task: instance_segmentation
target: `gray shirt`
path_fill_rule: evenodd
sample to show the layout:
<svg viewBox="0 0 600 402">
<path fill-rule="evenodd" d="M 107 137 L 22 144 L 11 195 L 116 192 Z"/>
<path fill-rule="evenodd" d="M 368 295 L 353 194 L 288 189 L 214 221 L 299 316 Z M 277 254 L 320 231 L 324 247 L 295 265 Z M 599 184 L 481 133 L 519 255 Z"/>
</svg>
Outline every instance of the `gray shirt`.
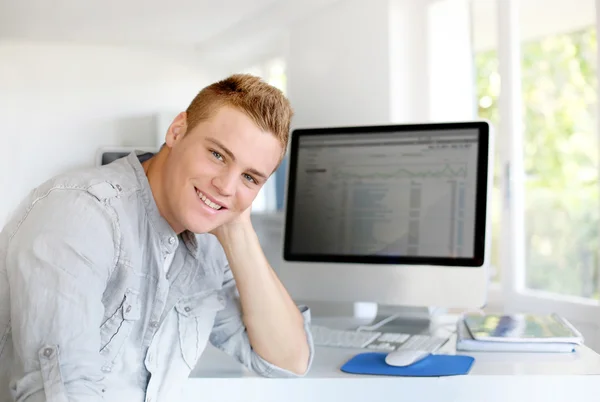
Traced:
<svg viewBox="0 0 600 402">
<path fill-rule="evenodd" d="M 56 177 L 33 190 L 18 208 L 0 234 L 0 402 L 17 401 L 102 401 L 152 402 L 177 400 L 177 394 L 209 341 L 262 376 L 296 376 L 290 372 L 270 364 L 252 350 L 242 319 L 237 289 L 222 248 L 214 235 L 185 232 L 178 236 L 160 215 L 138 156 L 131 155 L 105 166 Z M 309 329 L 310 311 L 305 307 L 299 307 L 303 313 L 312 362 L 314 348 Z"/>
</svg>

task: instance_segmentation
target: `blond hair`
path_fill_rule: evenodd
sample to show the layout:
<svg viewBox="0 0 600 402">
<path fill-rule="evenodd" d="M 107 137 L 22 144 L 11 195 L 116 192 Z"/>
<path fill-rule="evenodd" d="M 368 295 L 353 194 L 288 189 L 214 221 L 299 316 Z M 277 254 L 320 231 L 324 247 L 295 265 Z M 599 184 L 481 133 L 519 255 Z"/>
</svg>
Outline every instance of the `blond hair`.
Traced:
<svg viewBox="0 0 600 402">
<path fill-rule="evenodd" d="M 261 78 L 247 74 L 234 74 L 220 81 L 214 83 L 202 89 L 191 102 L 186 111 L 187 117 L 187 127 L 190 131 L 200 122 L 210 118 L 220 107 L 231 106 L 243 112 L 251 118 L 258 127 L 265 131 L 272 133 L 280 142 L 283 148 L 283 156 L 288 146 L 290 125 L 293 112 L 289 101 L 280 90 L 265 82 Z"/>
</svg>

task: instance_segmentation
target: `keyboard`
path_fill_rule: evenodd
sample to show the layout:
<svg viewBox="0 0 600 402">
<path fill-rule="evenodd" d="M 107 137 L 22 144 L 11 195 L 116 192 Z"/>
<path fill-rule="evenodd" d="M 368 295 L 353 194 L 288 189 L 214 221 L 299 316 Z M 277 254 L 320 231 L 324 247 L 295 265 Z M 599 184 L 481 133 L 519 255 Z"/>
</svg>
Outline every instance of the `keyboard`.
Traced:
<svg viewBox="0 0 600 402">
<path fill-rule="evenodd" d="M 311 330 L 314 343 L 317 346 L 370 349 L 375 350 L 389 351 L 400 350 L 415 350 L 426 351 L 433 353 L 449 340 L 447 337 L 439 337 L 428 335 L 414 335 L 402 333 L 387 333 L 375 331 L 362 331 L 333 329 L 318 325 L 312 325 Z"/>
</svg>

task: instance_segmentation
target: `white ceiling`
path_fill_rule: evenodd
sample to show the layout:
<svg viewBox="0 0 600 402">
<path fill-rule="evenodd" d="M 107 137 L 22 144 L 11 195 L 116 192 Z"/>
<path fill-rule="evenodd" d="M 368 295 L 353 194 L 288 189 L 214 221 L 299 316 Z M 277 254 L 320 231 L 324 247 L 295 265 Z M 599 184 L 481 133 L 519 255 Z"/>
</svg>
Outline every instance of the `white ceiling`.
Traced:
<svg viewBox="0 0 600 402">
<path fill-rule="evenodd" d="M 201 43 L 224 32 L 245 20 L 253 19 L 283 0 L 86 0 L 1 0 L 0 5 L 0 37 L 36 40 L 62 41 L 89 43 L 149 45 L 191 45 Z"/>
<path fill-rule="evenodd" d="M 226 64 L 241 60 L 260 59 L 274 49 L 279 50 L 284 46 L 286 29 L 296 20 L 332 3 L 346 0 L 0 0 L 0 38 L 68 42 L 86 44 L 99 44 L 178 48 L 191 48 L 205 59 Z M 595 19 L 595 0 L 518 0 L 521 10 L 522 38 L 529 38 L 545 34 L 547 30 L 557 31 L 575 29 L 592 23 Z M 497 34 L 495 0 L 473 0 L 473 37 L 476 50 L 495 46 Z M 422 0 L 433 2 L 437 0 Z"/>
<path fill-rule="evenodd" d="M 245 53 L 249 55 L 265 50 L 266 42 L 273 43 L 281 40 L 285 30 L 293 21 L 339 0 L 0 0 L 0 39 L 15 39 L 39 41 L 54 41 L 74 43 L 179 48 L 192 48 L 200 54 L 225 62 L 229 59 L 238 59 Z"/>
</svg>

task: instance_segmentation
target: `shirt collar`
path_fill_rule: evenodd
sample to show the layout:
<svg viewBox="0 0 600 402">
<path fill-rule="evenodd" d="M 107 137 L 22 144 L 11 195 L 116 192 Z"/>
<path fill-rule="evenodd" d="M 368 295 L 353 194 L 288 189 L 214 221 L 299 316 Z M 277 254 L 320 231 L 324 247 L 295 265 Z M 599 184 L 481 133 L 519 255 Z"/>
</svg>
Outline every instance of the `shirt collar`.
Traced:
<svg viewBox="0 0 600 402">
<path fill-rule="evenodd" d="M 141 164 L 155 155 L 151 153 L 138 154 L 135 150 L 126 157 L 128 162 L 133 168 L 137 181 L 141 190 L 140 193 L 149 219 L 151 224 L 160 237 L 160 241 L 165 250 L 172 252 L 177 248 L 179 239 L 176 233 L 165 219 L 161 215 L 152 193 L 150 185 L 143 167 Z M 198 257 L 198 245 L 196 237 L 194 234 L 186 230 L 182 234 L 181 238 L 192 256 L 197 259 Z"/>
</svg>

